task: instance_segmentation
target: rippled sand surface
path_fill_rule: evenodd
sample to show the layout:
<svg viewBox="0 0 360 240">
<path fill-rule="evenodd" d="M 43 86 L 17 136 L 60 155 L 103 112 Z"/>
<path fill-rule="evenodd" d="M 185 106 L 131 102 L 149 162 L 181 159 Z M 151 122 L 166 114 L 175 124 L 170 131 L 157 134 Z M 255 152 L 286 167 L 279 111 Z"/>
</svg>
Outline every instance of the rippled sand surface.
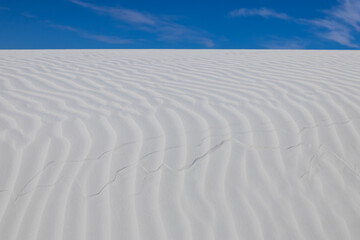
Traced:
<svg viewBox="0 0 360 240">
<path fill-rule="evenodd" d="M 0 51 L 0 240 L 87 240 L 128 239 L 164 240 L 290 239 L 360 239 L 360 51 L 346 51 L 146 50 L 52 50 L 28 51 Z"/>
</svg>

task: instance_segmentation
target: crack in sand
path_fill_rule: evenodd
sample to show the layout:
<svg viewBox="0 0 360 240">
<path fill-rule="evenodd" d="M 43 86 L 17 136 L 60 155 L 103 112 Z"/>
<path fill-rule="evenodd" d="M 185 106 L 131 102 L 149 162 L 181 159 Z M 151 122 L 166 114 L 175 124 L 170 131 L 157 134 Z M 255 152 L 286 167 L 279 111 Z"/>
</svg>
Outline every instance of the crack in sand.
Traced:
<svg viewBox="0 0 360 240">
<path fill-rule="evenodd" d="M 94 197 L 101 194 L 102 191 L 109 185 L 116 181 L 118 174 L 127 169 L 133 166 L 139 166 L 148 174 L 152 174 L 157 172 L 165 167 L 171 171 L 180 172 L 192 168 L 197 162 L 205 157 L 215 151 L 228 141 L 233 140 L 239 144 L 250 148 L 269 149 L 273 149 L 286 148 L 281 146 L 269 147 L 257 146 L 243 143 L 235 138 L 231 138 L 222 141 L 216 145 L 211 148 L 206 152 L 200 156 L 196 157 L 191 163 L 179 169 L 172 168 L 168 164 L 164 163 L 160 164 L 157 168 L 153 170 L 149 170 L 140 164 L 135 165 L 133 164 L 123 167 L 116 171 L 114 177 L 101 188 L 99 192 L 92 194 L 88 196 L 89 198 Z M 127 142 L 116 147 L 112 149 L 105 151 L 100 154 L 95 158 L 87 158 L 82 160 L 74 161 L 52 161 L 48 163 L 24 184 L 19 193 L 15 199 L 15 201 L 19 198 L 33 191 L 39 187 L 44 187 L 40 185 L 31 190 L 27 192 L 23 193 L 24 189 L 28 186 L 38 177 L 52 165 L 60 163 L 65 164 L 84 162 L 84 161 L 99 160 L 108 154 L 129 145 L 135 144 L 136 140 L 131 142 Z M 351 118 L 347 120 L 339 122 L 334 122 L 326 124 L 322 124 L 318 123 L 316 125 L 308 126 L 303 127 L 297 134 L 301 133 L 307 129 L 317 128 L 322 126 L 327 127 L 335 125 L 344 125 L 352 122 L 352 121 L 360 118 Z M 161 150 L 157 150 L 146 154 L 142 156 L 139 160 L 140 161 L 151 155 L 162 151 L 166 151 L 177 148 L 184 147 L 182 146 L 174 146 Z M 310 167 L 308 171 L 302 174 L 300 178 L 304 178 L 303 177 L 310 172 L 314 156 L 311 160 Z M 298 143 L 298 144 L 287 147 L 288 150 L 302 145 L 304 143 Z M 197 146 L 201 144 L 205 140 L 211 136 L 208 136 L 200 140 L 202 140 Z M 271 129 L 270 131 L 276 131 L 276 129 Z M 359 177 L 360 177 L 357 172 L 354 173 Z M 246 133 L 250 133 L 254 131 L 249 131 Z M 151 140 L 158 137 L 152 137 Z M 322 147 L 320 145 L 319 149 Z"/>
<path fill-rule="evenodd" d="M 311 173 L 311 171 L 315 163 L 320 161 L 322 157 L 324 157 L 327 153 L 333 156 L 337 160 L 341 162 L 345 167 L 347 169 L 354 175 L 356 179 L 360 180 L 360 174 L 357 170 L 356 164 L 352 165 L 348 162 L 342 158 L 336 153 L 328 148 L 326 145 L 322 144 L 320 144 L 320 145 L 312 156 L 310 160 L 308 170 L 300 176 L 300 178 L 301 180 L 304 176 L 312 174 Z"/>
<path fill-rule="evenodd" d="M 200 156 L 194 159 L 190 164 L 186 165 L 183 167 L 178 169 L 170 167 L 170 166 L 165 163 L 160 164 L 157 168 L 153 170 L 149 170 L 146 168 L 141 164 L 133 164 L 123 167 L 116 171 L 114 177 L 108 182 L 103 185 L 99 191 L 93 194 L 89 195 L 88 194 L 88 198 L 92 198 L 97 196 L 101 194 L 107 187 L 115 182 L 119 174 L 125 170 L 131 167 L 139 167 L 144 170 L 147 174 L 144 178 L 143 181 L 151 174 L 153 174 L 159 171 L 164 167 L 165 167 L 171 171 L 176 172 L 181 172 L 190 169 L 200 160 L 204 158 L 212 153 L 216 151 L 227 142 L 231 140 L 231 138 L 222 141 L 211 148 L 206 152 Z"/>
<path fill-rule="evenodd" d="M 312 129 L 322 127 L 327 127 L 337 125 L 345 125 L 350 123 L 354 120 L 356 120 L 360 119 L 360 118 L 350 118 L 344 121 L 338 122 L 334 122 L 326 123 L 326 121 L 327 120 L 322 121 L 325 122 L 325 123 L 319 123 L 319 122 L 314 125 L 305 126 L 301 128 L 297 135 L 301 133 L 307 129 Z"/>
<path fill-rule="evenodd" d="M 54 186 L 60 182 L 64 177 L 64 175 L 63 175 L 52 184 L 40 185 L 38 185 L 32 189 L 29 190 L 29 191 L 21 193 L 21 192 L 15 197 L 14 202 L 15 202 L 20 198 L 40 188 L 49 188 Z"/>
<path fill-rule="evenodd" d="M 123 167 L 119 169 L 115 172 L 114 177 L 108 182 L 104 184 L 106 185 L 103 185 L 99 191 L 93 194 L 89 195 L 88 194 L 88 198 L 91 198 L 99 195 L 110 185 L 115 182 L 119 174 L 120 173 L 125 170 L 129 168 L 134 165 L 129 165 L 124 167 Z"/>
</svg>

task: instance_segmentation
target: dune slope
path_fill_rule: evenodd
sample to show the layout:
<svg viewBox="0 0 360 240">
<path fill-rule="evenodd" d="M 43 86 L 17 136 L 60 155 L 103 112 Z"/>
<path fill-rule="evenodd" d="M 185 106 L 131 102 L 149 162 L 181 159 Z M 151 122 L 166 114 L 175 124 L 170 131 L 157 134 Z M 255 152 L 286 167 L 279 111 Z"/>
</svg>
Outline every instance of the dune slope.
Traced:
<svg viewBox="0 0 360 240">
<path fill-rule="evenodd" d="M 176 239 L 360 239 L 360 51 L 305 51 L 185 50 L 30 50 L 24 51 L 0 51 L 0 239 L 33 240 L 63 239 L 68 240 L 145 239 L 149 240 Z"/>
</svg>

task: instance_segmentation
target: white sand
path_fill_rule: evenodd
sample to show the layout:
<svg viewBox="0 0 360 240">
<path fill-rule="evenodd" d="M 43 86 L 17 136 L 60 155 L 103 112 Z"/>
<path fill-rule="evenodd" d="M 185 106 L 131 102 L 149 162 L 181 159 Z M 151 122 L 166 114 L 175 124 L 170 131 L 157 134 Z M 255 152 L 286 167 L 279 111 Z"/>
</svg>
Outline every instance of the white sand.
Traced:
<svg viewBox="0 0 360 240">
<path fill-rule="evenodd" d="M 269 51 L 143 50 L 92 50 L 44 51 L 0 51 L 0 240 L 7 240 L 73 240 L 142 239 L 151 240 L 180 239 L 219 240 L 242 239 L 360 239 L 360 51 Z"/>
</svg>

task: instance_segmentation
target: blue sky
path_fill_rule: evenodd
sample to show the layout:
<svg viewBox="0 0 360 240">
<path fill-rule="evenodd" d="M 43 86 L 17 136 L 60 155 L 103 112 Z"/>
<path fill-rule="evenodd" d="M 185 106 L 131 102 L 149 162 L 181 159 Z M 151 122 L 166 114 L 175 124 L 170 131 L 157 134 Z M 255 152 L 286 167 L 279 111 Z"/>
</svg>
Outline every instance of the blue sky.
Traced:
<svg viewBox="0 0 360 240">
<path fill-rule="evenodd" d="M 19 0 L 0 0 L 0 49 L 74 49 L 113 48 L 132 48 L 141 49 L 145 48 L 242 49 L 360 49 L 360 0 L 295 0 L 291 1 L 279 0 L 249 0 L 239 1 L 224 0 L 220 1 L 190 0 L 175 1 L 153 0 L 117 0 L 35 0 L 31 1 Z"/>
</svg>

